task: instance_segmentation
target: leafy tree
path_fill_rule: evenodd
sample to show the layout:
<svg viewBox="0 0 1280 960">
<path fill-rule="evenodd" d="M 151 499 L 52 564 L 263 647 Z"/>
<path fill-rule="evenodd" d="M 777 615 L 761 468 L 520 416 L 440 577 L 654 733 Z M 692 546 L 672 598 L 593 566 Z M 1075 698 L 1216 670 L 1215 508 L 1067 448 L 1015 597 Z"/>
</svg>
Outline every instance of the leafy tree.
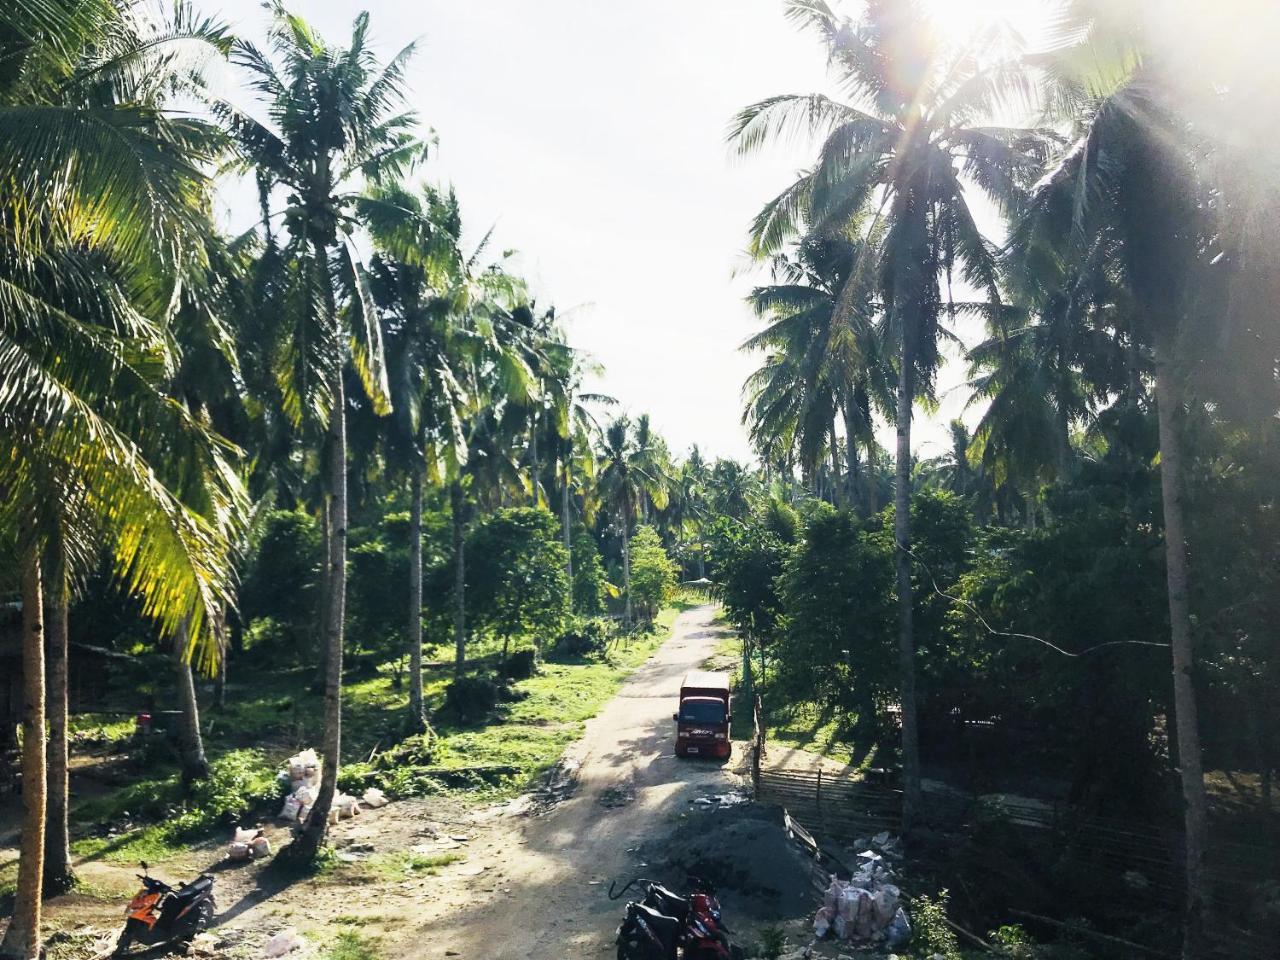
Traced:
<svg viewBox="0 0 1280 960">
<path fill-rule="evenodd" d="M 240 612 L 246 626 L 252 629 L 255 621 L 270 619 L 277 637 L 287 645 L 287 653 L 297 659 L 311 652 L 318 604 L 317 592 L 320 569 L 323 563 L 323 546 L 318 525 L 314 517 L 300 510 L 278 510 L 267 513 L 260 522 L 240 591 Z"/>
<path fill-rule="evenodd" d="M 572 556 L 577 559 L 571 564 L 573 601 L 571 612 L 581 616 L 590 617 L 597 616 L 605 612 L 609 587 L 600 553 L 594 540 L 585 528 L 579 525 L 574 528 L 572 543 Z"/>
<path fill-rule="evenodd" d="M 485 518 L 473 531 L 469 544 L 468 593 L 473 620 L 503 638 L 503 658 L 505 662 L 512 638 L 531 637 L 539 653 L 547 642 L 556 639 L 569 613 L 565 553 L 554 516 L 543 508 L 504 508 Z"/>
<path fill-rule="evenodd" d="M 882 721 L 882 708 L 890 703 L 896 677 L 892 667 L 893 581 L 892 549 L 882 538 L 862 527 L 850 513 L 821 508 L 811 515 L 798 545 L 785 561 L 776 586 L 786 616 L 778 636 L 775 658 L 778 685 L 790 698 L 797 696 L 856 718 L 855 740 L 864 751 L 875 745 Z"/>
<path fill-rule="evenodd" d="M 631 588 L 636 606 L 647 625 L 651 624 L 661 608 L 674 594 L 677 584 L 677 567 L 667 554 L 656 531 L 651 526 L 641 525 L 631 539 L 629 548 L 631 572 Z"/>
</svg>

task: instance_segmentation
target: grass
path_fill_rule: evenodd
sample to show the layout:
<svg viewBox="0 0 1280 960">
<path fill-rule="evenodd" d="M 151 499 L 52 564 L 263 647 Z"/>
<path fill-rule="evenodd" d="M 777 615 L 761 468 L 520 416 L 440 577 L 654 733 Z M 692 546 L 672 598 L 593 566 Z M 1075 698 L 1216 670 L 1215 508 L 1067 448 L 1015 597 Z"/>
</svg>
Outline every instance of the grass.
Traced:
<svg viewBox="0 0 1280 960">
<path fill-rule="evenodd" d="M 463 854 L 448 852 L 430 855 L 412 851 L 398 851 L 394 853 L 372 858 L 365 865 L 367 874 L 378 879 L 389 881 L 397 881 L 416 876 L 434 876 L 440 868 L 465 859 Z"/>
<path fill-rule="evenodd" d="M 581 736 L 585 723 L 614 695 L 626 676 L 651 656 L 669 636 L 677 614 L 697 604 L 686 600 L 664 610 L 658 617 L 651 633 L 615 641 L 604 660 L 566 664 L 545 662 L 538 675 L 515 685 L 525 698 L 511 705 L 505 717 L 477 728 L 445 724 L 438 727 L 439 751 L 437 762 L 444 767 L 460 767 L 481 764 L 509 764 L 520 769 L 520 773 L 490 787 L 478 787 L 477 794 L 489 800 L 516 794 L 533 778 L 552 766 L 566 747 Z M 443 699 L 443 683 L 439 695 Z"/>
<path fill-rule="evenodd" d="M 337 933 L 332 944 L 317 954 L 323 960 L 380 960 L 381 955 L 376 946 L 376 941 L 357 932 L 344 930 Z"/>
<path fill-rule="evenodd" d="M 73 809 L 73 852 L 78 858 L 162 862 L 185 853 L 191 843 L 248 815 L 264 813 L 277 798 L 274 776 L 278 764 L 299 747 L 317 745 L 322 725 L 322 697 L 308 691 L 315 668 L 298 668 L 232 676 L 227 710 L 206 713 L 206 745 L 216 776 L 193 796 L 186 793 L 172 757 L 164 755 L 127 761 L 137 769 L 137 780 L 76 803 Z M 515 684 L 521 697 L 486 724 L 469 727 L 443 720 L 439 725 L 436 764 L 447 769 L 498 763 L 515 767 L 518 773 L 493 781 L 478 780 L 460 788 L 477 801 L 512 797 L 556 761 L 566 746 L 582 735 L 584 725 L 614 694 L 625 678 L 669 637 L 675 617 L 705 600 L 695 595 L 680 597 L 659 615 L 651 632 L 615 641 L 604 657 L 568 663 L 545 662 L 536 676 Z M 408 686 L 396 688 L 390 666 L 344 684 L 344 767 L 351 767 L 400 740 L 407 712 Z M 94 745 L 132 736 L 132 722 L 100 714 L 75 717 L 73 728 Z M 430 664 L 424 672 L 424 691 L 429 711 L 438 708 L 453 674 L 451 664 Z M 0 894 L 12 883 L 16 865 L 0 865 Z M 449 789 L 432 781 L 424 792 Z M 493 653 L 478 643 L 473 653 Z"/>
</svg>

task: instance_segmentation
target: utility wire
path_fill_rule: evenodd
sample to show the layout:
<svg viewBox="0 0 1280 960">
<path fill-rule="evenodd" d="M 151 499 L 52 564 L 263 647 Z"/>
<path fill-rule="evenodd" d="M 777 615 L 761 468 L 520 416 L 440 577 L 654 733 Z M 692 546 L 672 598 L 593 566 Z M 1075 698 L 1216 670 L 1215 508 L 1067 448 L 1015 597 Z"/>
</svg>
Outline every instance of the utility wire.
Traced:
<svg viewBox="0 0 1280 960">
<path fill-rule="evenodd" d="M 929 578 L 934 592 L 939 596 L 957 605 L 968 608 L 990 635 L 1033 641 L 1039 643 L 1064 656 L 1071 658 L 1078 658 L 1107 647 L 1120 646 L 1133 646 L 1154 647 L 1166 650 L 1170 648 L 1169 644 L 1148 641 L 1132 640 L 1109 641 L 1095 645 L 1079 652 L 1072 652 L 1040 637 L 1024 633 L 999 630 L 993 627 L 972 602 L 945 592 L 939 586 L 929 565 L 909 548 L 895 539 L 895 546 L 923 568 Z"/>
</svg>

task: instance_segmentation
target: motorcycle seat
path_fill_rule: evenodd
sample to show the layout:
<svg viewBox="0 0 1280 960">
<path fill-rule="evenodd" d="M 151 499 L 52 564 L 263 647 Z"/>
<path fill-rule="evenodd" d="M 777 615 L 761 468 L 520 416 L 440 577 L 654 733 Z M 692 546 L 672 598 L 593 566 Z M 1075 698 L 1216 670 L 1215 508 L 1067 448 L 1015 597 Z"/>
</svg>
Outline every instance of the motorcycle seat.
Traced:
<svg viewBox="0 0 1280 960">
<path fill-rule="evenodd" d="M 214 882 L 212 878 L 206 875 L 203 875 L 194 881 L 182 884 L 176 892 L 175 897 L 181 899 L 192 899 L 198 895 L 208 890 L 212 887 Z"/>
<path fill-rule="evenodd" d="M 675 918 L 683 922 L 687 918 L 690 908 L 689 901 L 679 896 L 665 887 L 655 884 L 649 892 L 654 901 L 653 905 L 662 913 Z"/>
<path fill-rule="evenodd" d="M 681 930 L 681 922 L 676 918 L 662 913 L 654 908 L 641 903 L 629 903 L 629 909 L 643 916 L 644 920 L 661 940 L 666 945 L 673 946 L 678 941 Z"/>
</svg>

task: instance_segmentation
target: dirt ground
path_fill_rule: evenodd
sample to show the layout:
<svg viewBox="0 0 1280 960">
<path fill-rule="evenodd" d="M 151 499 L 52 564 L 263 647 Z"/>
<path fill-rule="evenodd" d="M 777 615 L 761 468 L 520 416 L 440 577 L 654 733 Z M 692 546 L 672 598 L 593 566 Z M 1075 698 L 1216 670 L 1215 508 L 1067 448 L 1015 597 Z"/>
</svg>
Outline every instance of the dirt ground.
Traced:
<svg viewBox="0 0 1280 960">
<path fill-rule="evenodd" d="M 221 843 L 194 849 L 187 860 L 167 862 L 152 871 L 166 880 L 184 879 L 203 869 L 216 872 L 219 913 L 215 923 L 219 955 L 259 957 L 266 938 L 290 925 L 321 947 L 340 930 L 353 929 L 377 941 L 380 955 L 399 960 L 453 957 L 493 960 L 559 960 L 610 955 L 622 903 L 608 900 L 609 881 L 646 873 L 672 876 L 673 857 L 660 862 L 664 839 L 698 832 L 697 818 L 740 818 L 693 802 L 700 797 L 726 793 L 741 785 L 742 743 L 729 764 L 674 758 L 672 715 L 682 674 L 708 660 L 726 629 L 713 623 L 714 607 L 701 606 L 680 615 L 671 639 L 632 675 L 568 751 L 558 771 L 559 790 L 477 810 L 458 801 L 428 798 L 398 802 L 341 823 L 331 831 L 342 862 L 330 875 L 294 882 L 277 879 L 265 864 L 226 866 Z M 94 896 L 72 895 L 49 903 L 50 927 L 106 932 L 117 924 L 123 902 L 134 885 L 131 865 L 96 860 L 77 866 Z M 735 892 L 722 890 L 727 920 L 736 916 Z M 449 857 L 455 862 L 417 869 L 405 863 L 417 857 L 427 863 Z M 288 841 L 286 829 L 268 828 L 274 848 Z M 733 835 L 748 839 L 756 828 L 744 820 Z M 17 852 L 0 849 L 0 864 Z M 761 819 L 759 829 L 775 829 Z"/>
</svg>

